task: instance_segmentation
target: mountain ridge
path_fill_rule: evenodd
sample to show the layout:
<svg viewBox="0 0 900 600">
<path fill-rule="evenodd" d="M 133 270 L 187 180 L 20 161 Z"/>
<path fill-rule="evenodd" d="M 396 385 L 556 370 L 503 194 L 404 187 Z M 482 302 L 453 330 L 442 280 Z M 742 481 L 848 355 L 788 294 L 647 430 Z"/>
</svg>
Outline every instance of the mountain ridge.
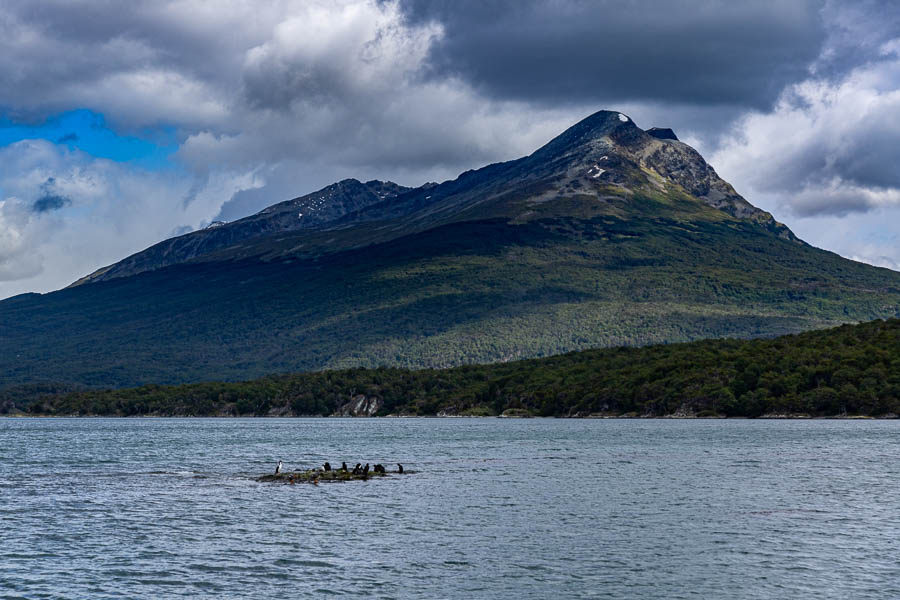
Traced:
<svg viewBox="0 0 900 600">
<path fill-rule="evenodd" d="M 357 209 L 398 195 L 410 189 L 391 182 L 374 180 L 364 183 L 354 179 L 344 179 L 310 194 L 274 204 L 256 213 L 233 222 L 203 229 L 165 240 L 109 266 L 103 267 L 75 281 L 70 287 L 167 266 L 257 237 L 275 233 L 314 227 L 318 224 L 330 221 Z"/>
<path fill-rule="evenodd" d="M 169 240 L 118 263 L 87 282 L 45 295 L 23 295 L 0 303 L 0 385 L 53 383 L 107 387 L 213 380 L 240 380 L 276 372 L 381 366 L 433 368 L 547 356 L 588 348 L 677 342 L 716 337 L 766 337 L 852 322 L 900 316 L 900 273 L 853 262 L 799 241 L 785 226 L 741 197 L 695 150 L 676 140 L 653 137 L 619 112 L 601 111 L 574 125 L 529 156 L 468 171 L 453 180 L 410 189 L 387 182 L 346 180 L 255 214 L 237 227 L 226 225 Z M 299 228 L 301 207 L 323 209 L 323 219 Z M 326 206 L 326 193 L 341 200 Z"/>
<path fill-rule="evenodd" d="M 269 235 L 316 229 L 344 228 L 357 223 L 400 218 L 421 219 L 451 210 L 465 211 L 509 190 L 511 179 L 516 187 L 530 183 L 539 185 L 549 180 L 571 194 L 577 194 L 586 183 L 619 185 L 626 193 L 640 171 L 650 176 L 648 181 L 640 182 L 662 188 L 667 184 L 675 184 L 703 202 L 736 218 L 754 221 L 791 240 L 798 240 L 791 231 L 768 213 L 753 206 L 717 175 L 697 151 L 672 136 L 656 137 L 643 131 L 625 114 L 613 111 L 598 111 L 567 130 L 528 156 L 464 172 L 454 180 L 412 188 L 375 180 L 363 183 L 355 179 L 346 179 L 306 195 L 272 205 L 250 216 L 209 229 L 193 232 L 161 242 L 79 279 L 72 286 L 129 275 L 186 261 Z M 453 206 L 445 201 L 452 196 L 459 197 Z M 429 225 L 443 222 L 439 217 Z"/>
</svg>

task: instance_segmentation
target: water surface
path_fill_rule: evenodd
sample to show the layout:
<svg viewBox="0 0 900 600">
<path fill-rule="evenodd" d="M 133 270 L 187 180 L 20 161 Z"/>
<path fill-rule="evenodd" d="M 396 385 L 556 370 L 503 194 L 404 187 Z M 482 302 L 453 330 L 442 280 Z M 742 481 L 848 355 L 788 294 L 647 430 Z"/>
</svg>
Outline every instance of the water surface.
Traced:
<svg viewBox="0 0 900 600">
<path fill-rule="evenodd" d="M 0 598 L 157 598 L 180 597 L 276 598 L 326 595 L 387 598 L 899 598 L 900 582 L 900 421 L 361 419 L 0 419 Z M 279 458 L 289 467 L 362 462 L 401 463 L 414 474 L 362 482 L 288 486 L 256 483 L 252 477 L 271 471 Z"/>
</svg>

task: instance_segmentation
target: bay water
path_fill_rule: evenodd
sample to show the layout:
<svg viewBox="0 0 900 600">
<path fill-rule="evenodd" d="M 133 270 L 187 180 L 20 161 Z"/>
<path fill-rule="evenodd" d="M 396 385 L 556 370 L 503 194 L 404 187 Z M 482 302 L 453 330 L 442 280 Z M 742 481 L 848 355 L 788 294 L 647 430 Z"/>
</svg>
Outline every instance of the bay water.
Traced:
<svg viewBox="0 0 900 600">
<path fill-rule="evenodd" d="M 823 598 L 894 599 L 900 597 L 900 421 L 385 419 L 48 419 L 0 418 L 0 598 L 240 598 L 339 597 L 394 598 Z M 366 481 L 294 485 L 259 483 L 254 478 L 272 472 L 279 458 L 287 469 L 340 463 L 403 464 L 407 473 Z"/>
</svg>

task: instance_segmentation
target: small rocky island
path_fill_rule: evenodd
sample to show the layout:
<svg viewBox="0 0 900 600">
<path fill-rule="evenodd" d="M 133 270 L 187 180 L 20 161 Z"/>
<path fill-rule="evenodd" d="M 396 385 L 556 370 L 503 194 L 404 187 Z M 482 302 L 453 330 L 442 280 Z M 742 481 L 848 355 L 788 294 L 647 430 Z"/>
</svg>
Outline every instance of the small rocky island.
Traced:
<svg viewBox="0 0 900 600">
<path fill-rule="evenodd" d="M 320 482 L 334 482 L 360 480 L 366 480 L 373 478 L 407 474 L 402 465 L 398 464 L 396 471 L 388 472 L 383 465 L 377 464 L 371 471 L 368 462 L 363 468 L 359 463 L 351 470 L 344 464 L 340 469 L 332 469 L 328 463 L 323 467 L 290 471 L 282 470 L 282 464 L 280 461 L 274 473 L 261 476 L 255 480 L 259 482 L 277 482 L 289 484 L 304 483 L 311 483 L 316 485 Z"/>
</svg>

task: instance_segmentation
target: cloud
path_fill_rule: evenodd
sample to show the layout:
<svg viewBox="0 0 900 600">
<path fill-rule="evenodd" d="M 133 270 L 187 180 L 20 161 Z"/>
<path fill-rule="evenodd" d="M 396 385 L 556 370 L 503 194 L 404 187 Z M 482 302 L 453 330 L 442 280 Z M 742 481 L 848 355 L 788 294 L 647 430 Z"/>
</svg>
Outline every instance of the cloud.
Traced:
<svg viewBox="0 0 900 600">
<path fill-rule="evenodd" d="M 815 1 L 743 3 L 685 0 L 659 5 L 552 0 L 450 3 L 407 1 L 290 0 L 268 3 L 135 0 L 126 11 L 111 11 L 105 1 L 9 0 L 0 25 L 0 104 L 18 119 L 36 120 L 81 106 L 102 114 L 119 133 L 138 133 L 163 125 L 175 126 L 181 149 L 177 157 L 199 172 L 209 168 L 274 173 L 295 164 L 320 164 L 348 174 L 379 171 L 378 177 L 408 176 L 406 183 L 420 183 L 423 176 L 449 176 L 481 164 L 525 154 L 575 120 L 600 108 L 626 108 L 637 118 L 660 115 L 647 123 L 675 126 L 683 136 L 727 122 L 746 106 L 765 106 L 817 56 L 824 35 Z M 300 180 L 295 193 L 311 190 Z"/>
<path fill-rule="evenodd" d="M 613 0 L 537 1 L 503 0 L 491 2 L 464 1 L 405 0 L 402 5 L 412 24 L 439 22 L 445 33 L 432 47 L 429 58 L 434 78 L 459 77 L 489 97 L 544 102 L 550 105 L 633 101 L 666 102 L 768 108 L 784 86 L 806 75 L 810 62 L 819 55 L 826 33 L 818 15 L 819 1 L 782 2 L 777 0 L 750 2 L 676 0 L 664 2 L 618 2 Z"/>
<path fill-rule="evenodd" d="M 312 3 L 290 15 L 273 29 L 271 39 L 248 50 L 245 54 L 242 76 L 246 98 L 252 107 L 285 110 L 297 105 L 316 106 L 332 102 L 343 103 L 362 94 L 389 94 L 406 85 L 419 69 L 433 41 L 442 35 L 442 27 L 431 23 L 410 27 L 404 26 L 396 5 L 351 4 L 321 5 Z"/>
<path fill-rule="evenodd" d="M 882 51 L 884 44 L 896 37 L 900 20 L 900 4 L 892 0 L 856 0 L 849 2 L 842 0 L 826 0 L 821 11 L 822 20 L 828 31 L 827 41 L 821 54 L 811 66 L 811 71 L 819 78 L 842 79 L 847 72 L 861 65 L 875 61 L 884 56 Z"/>
<path fill-rule="evenodd" d="M 818 54 L 824 33 L 813 1 L 744 3 L 685 0 L 654 5 L 555 0 L 476 2 L 301 0 L 266 3 L 135 0 L 126 11 L 111 11 L 105 2 L 9 0 L 0 23 L 0 102 L 16 118 L 36 120 L 78 106 L 101 113 L 122 132 L 137 132 L 163 124 L 175 126 L 185 147 L 181 156 L 196 166 L 207 161 L 196 150 L 209 150 L 210 160 L 231 168 L 253 168 L 283 160 L 312 161 L 363 169 L 374 165 L 389 171 L 436 169 L 449 173 L 534 149 L 524 146 L 600 108 L 627 108 L 636 115 L 678 112 L 684 120 L 661 119 L 679 130 L 712 128 L 700 115 L 721 125 L 747 106 L 767 107 L 786 83 L 796 80 Z"/>
<path fill-rule="evenodd" d="M 900 222 L 900 204 L 871 209 L 867 212 L 850 213 L 844 216 L 832 215 L 821 215 L 791 218 L 790 225 L 796 234 L 816 246 L 830 250 L 848 258 L 877 266 L 900 270 L 900 231 L 891 225 Z"/>
<path fill-rule="evenodd" d="M 64 196 L 53 194 L 47 194 L 42 196 L 41 196 L 33 203 L 32 208 L 33 211 L 38 213 L 58 210 L 72 203 L 70 199 Z"/>
<path fill-rule="evenodd" d="M 0 297 L 36 290 L 44 291 L 66 285 L 102 265 L 109 264 L 138 249 L 146 247 L 170 235 L 176 227 L 195 229 L 206 225 L 222 204 L 223 199 L 260 184 L 251 174 L 212 173 L 202 192 L 196 194 L 193 202 L 186 206 L 182 201 L 194 182 L 190 172 L 175 170 L 160 172 L 136 169 L 129 165 L 95 157 L 43 140 L 25 140 L 0 149 L 0 272 Z"/>
<path fill-rule="evenodd" d="M 42 263 L 43 257 L 38 254 L 33 243 L 34 238 L 39 234 L 31 222 L 26 211 L 16 203 L 8 200 L 0 200 L 0 298 L 28 290 L 18 288 L 4 289 L 4 282 L 25 279 L 39 274 L 42 270 Z"/>
<path fill-rule="evenodd" d="M 900 205 L 900 166 L 896 159 L 896 150 L 900 144 L 900 57 L 888 44 L 891 54 L 853 70 L 838 81 L 812 78 L 788 87 L 772 112 L 754 112 L 743 117 L 712 159 L 720 173 L 751 198 L 757 195 L 772 197 L 779 212 L 798 216 L 837 215 L 869 211 L 876 208 Z"/>
<path fill-rule="evenodd" d="M 888 256 L 875 254 L 877 255 L 856 255 L 846 256 L 850 259 L 858 262 L 862 262 L 876 266 L 890 269 L 896 271 L 900 271 L 900 262 L 893 258 Z"/>
<path fill-rule="evenodd" d="M 119 126 L 133 129 L 165 123 L 194 127 L 208 125 L 225 118 L 224 93 L 238 67 L 239 48 L 228 52 L 230 44 L 251 43 L 260 34 L 253 24 L 265 25 L 273 13 L 246 3 L 213 6 L 203 2 L 158 2 L 138 0 L 129 4 L 129 10 L 114 10 L 107 1 L 80 2 L 11 0 L 5 3 L 0 25 L 0 77 L 4 82 L 0 102 L 17 118 L 35 120 L 74 108 L 87 107 L 112 116 Z"/>
<path fill-rule="evenodd" d="M 40 186 L 40 195 L 33 203 L 31 209 L 34 212 L 39 213 L 59 210 L 68 205 L 72 202 L 70 198 L 60 194 L 55 191 L 55 178 L 50 177 Z"/>
</svg>

